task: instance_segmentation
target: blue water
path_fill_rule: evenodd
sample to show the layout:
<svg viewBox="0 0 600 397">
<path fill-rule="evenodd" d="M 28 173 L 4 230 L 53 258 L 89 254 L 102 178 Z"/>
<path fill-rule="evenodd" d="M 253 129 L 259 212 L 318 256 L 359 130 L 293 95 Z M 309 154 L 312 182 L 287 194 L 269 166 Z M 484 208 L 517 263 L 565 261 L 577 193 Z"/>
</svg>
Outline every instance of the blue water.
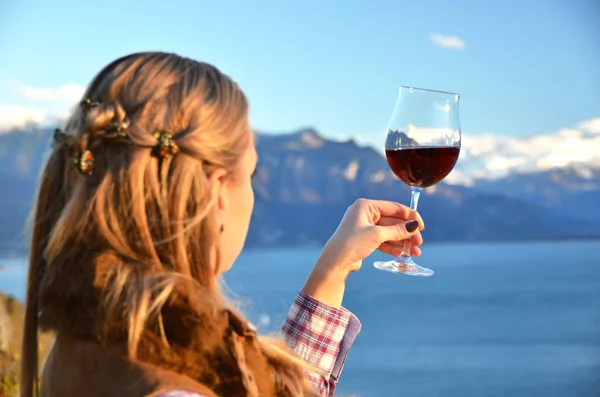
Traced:
<svg viewBox="0 0 600 397">
<path fill-rule="evenodd" d="M 349 355 L 338 389 L 341 393 L 364 396 L 468 397 L 473 396 L 506 397 L 585 397 L 600 396 L 600 241 L 590 242 L 559 242 L 514 244 L 426 245 L 420 263 L 435 270 L 435 277 L 417 278 L 378 271 L 371 266 L 372 260 L 384 257 L 376 254 L 364 263 L 362 270 L 349 278 L 344 305 L 355 313 L 363 323 L 363 328 Z M 302 284 L 319 253 L 315 250 L 246 251 L 225 278 L 228 285 L 244 303 L 247 314 L 264 332 L 274 331 L 281 323 L 295 294 Z M 8 267 L 0 276 L 0 290 L 23 297 L 25 271 L 20 260 L 0 261 Z"/>
</svg>

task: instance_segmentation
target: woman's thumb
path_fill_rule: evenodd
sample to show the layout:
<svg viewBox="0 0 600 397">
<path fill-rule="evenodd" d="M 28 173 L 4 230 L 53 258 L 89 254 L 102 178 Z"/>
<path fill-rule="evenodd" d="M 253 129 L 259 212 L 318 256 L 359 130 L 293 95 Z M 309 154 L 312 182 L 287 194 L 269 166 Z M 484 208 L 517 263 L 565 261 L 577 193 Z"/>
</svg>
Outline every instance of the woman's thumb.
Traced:
<svg viewBox="0 0 600 397">
<path fill-rule="evenodd" d="M 407 239 L 413 235 L 419 228 L 419 222 L 415 220 L 412 220 L 404 222 L 399 222 L 391 225 L 383 226 L 378 226 L 380 229 L 380 233 L 379 237 L 382 243 L 386 241 L 399 241 Z"/>
</svg>

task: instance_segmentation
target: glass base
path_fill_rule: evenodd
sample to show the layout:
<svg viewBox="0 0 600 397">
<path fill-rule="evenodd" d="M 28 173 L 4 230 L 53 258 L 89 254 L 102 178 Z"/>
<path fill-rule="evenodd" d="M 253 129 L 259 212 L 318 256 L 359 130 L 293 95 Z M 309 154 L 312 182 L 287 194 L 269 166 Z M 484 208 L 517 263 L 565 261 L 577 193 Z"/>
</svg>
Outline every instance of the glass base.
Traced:
<svg viewBox="0 0 600 397">
<path fill-rule="evenodd" d="M 431 276 L 435 273 L 433 271 L 427 268 L 422 267 L 415 263 L 410 256 L 405 256 L 403 255 L 391 261 L 378 261 L 374 263 L 374 267 L 378 269 L 394 273 L 398 273 L 410 275 L 415 276 Z"/>
</svg>

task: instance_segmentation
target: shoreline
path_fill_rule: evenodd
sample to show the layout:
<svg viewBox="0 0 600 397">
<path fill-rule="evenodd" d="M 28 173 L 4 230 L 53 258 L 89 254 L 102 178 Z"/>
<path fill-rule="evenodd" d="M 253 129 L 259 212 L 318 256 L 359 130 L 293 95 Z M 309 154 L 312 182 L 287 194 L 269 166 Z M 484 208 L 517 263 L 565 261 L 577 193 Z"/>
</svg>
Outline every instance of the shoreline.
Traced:
<svg viewBox="0 0 600 397">
<path fill-rule="evenodd" d="M 491 245 L 514 244 L 546 243 L 565 242 L 589 242 L 600 241 L 600 235 L 596 236 L 576 237 L 562 237 L 540 238 L 535 237 L 527 238 L 487 239 L 465 240 L 447 240 L 427 239 L 426 233 L 424 237 L 426 245 L 458 245 L 462 244 L 475 245 Z M 289 249 L 291 250 L 308 249 L 321 249 L 327 242 L 320 243 L 314 242 L 303 244 L 285 244 L 262 246 L 249 246 L 244 248 L 243 252 L 277 251 Z M 0 260 L 19 259 L 27 257 L 27 253 L 25 249 L 6 251 L 0 250 Z M 0 272 L 6 270 L 6 266 L 0 262 Z"/>
<path fill-rule="evenodd" d="M 497 239 L 465 240 L 428 240 L 425 234 L 424 238 L 425 242 L 424 245 L 459 245 L 463 244 L 474 245 L 490 245 L 513 244 L 547 243 L 564 242 L 589 242 L 600 241 L 600 236 L 578 237 L 531 238 L 511 239 Z M 314 244 L 292 245 L 285 244 L 261 247 L 250 247 L 244 248 L 244 251 L 252 252 L 269 251 L 273 251 L 289 249 L 313 249 L 322 248 L 326 243 L 321 244 L 313 243 Z"/>
</svg>

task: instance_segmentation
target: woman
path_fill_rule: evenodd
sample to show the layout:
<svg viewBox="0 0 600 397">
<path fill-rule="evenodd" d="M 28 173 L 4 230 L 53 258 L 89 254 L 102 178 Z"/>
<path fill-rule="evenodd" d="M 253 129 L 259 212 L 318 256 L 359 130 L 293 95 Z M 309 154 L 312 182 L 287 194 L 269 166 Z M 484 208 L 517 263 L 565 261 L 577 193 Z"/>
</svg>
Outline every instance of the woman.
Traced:
<svg viewBox="0 0 600 397">
<path fill-rule="evenodd" d="M 194 396 L 332 396 L 347 353 L 361 323 L 341 305 L 346 277 L 361 267 L 361 260 L 377 249 L 398 255 L 397 241 L 411 237 L 414 255 L 419 255 L 423 223 L 418 214 L 397 203 L 360 200 L 350 207 L 295 300 L 279 338 L 258 337 L 249 323 L 227 304 L 218 287 L 218 276 L 229 269 L 243 248 L 254 202 L 251 179 L 257 160 L 245 96 L 235 83 L 211 65 L 164 53 L 139 53 L 120 58 L 103 69 L 89 85 L 83 102 L 73 112 L 63 131 L 55 132 L 55 144 L 42 173 L 35 211 L 29 270 L 26 320 L 23 349 L 21 397 L 31 397 L 37 387 L 37 327 L 56 333 L 56 341 L 43 369 L 40 390 L 42 397 L 89 397 Z"/>
</svg>

